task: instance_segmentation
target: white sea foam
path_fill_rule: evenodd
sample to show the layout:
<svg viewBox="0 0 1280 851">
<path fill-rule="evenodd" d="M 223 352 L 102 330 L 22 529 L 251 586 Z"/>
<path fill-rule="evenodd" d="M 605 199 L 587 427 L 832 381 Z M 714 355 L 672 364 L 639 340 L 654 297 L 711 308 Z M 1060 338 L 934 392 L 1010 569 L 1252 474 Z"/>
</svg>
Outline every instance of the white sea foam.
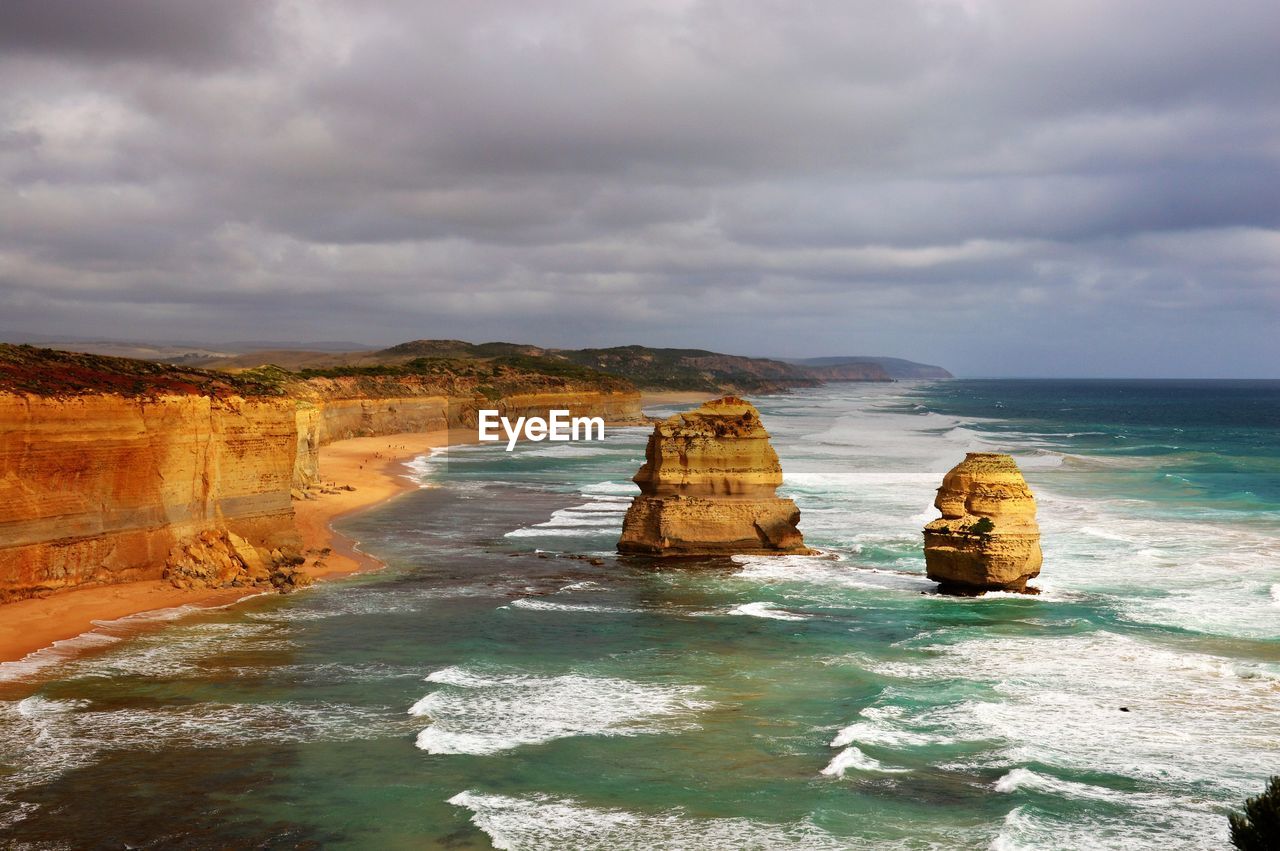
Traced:
<svg viewBox="0 0 1280 851">
<path fill-rule="evenodd" d="M 554 532 L 569 529 L 578 529 L 590 527 L 620 527 L 621 515 L 598 516 L 599 512 L 582 512 L 576 513 L 556 512 L 551 519 L 528 528 Z"/>
<path fill-rule="evenodd" d="M 585 537 L 596 537 L 608 534 L 609 530 L 605 528 L 587 527 L 551 527 L 538 526 L 534 527 L 525 527 L 507 532 L 503 537 L 512 538 L 565 537 L 576 538 Z"/>
<path fill-rule="evenodd" d="M 18 660 L 0 663 L 0 681 L 8 681 L 31 678 L 39 675 L 50 668 L 65 663 L 86 651 L 117 643 L 121 638 L 96 631 L 90 631 L 73 638 L 56 641 L 50 646 L 30 653 Z"/>
<path fill-rule="evenodd" d="M 370 739 L 404 735 L 408 726 L 404 718 L 384 708 L 332 703 L 303 703 L 289 702 L 256 704 L 200 703 L 144 708 L 102 709 L 88 699 L 62 700 L 33 695 L 19 701 L 0 703 L 0 760 L 18 768 L 5 779 L 14 788 L 47 781 L 67 771 L 93 763 L 105 751 L 131 750 L 150 751 L 190 748 L 219 748 L 255 742 L 293 742 Z"/>
<path fill-rule="evenodd" d="M 114 646 L 126 637 L 136 636 L 138 628 L 150 624 L 176 621 L 194 614 L 215 612 L 230 607 L 240 600 L 219 606 L 203 606 L 184 605 L 136 613 L 112 620 L 93 620 L 94 629 L 69 639 L 56 641 L 48 647 L 35 651 L 16 661 L 0 663 L 0 682 L 27 679 L 48 673 L 49 669 L 59 666 L 76 666 L 84 652 Z"/>
<path fill-rule="evenodd" d="M 425 453 L 403 462 L 402 466 L 409 470 L 409 474 L 403 476 L 419 485 L 420 489 L 432 486 L 428 480 L 439 468 L 443 460 L 443 453 L 447 450 L 443 447 L 435 450 L 429 449 Z M 437 455 L 441 456 L 433 459 Z"/>
<path fill-rule="evenodd" d="M 599 613 L 644 613 L 643 609 L 605 605 L 565 603 L 538 598 L 519 598 L 500 608 L 512 608 L 536 611 L 547 611 L 576 613 L 580 612 Z"/>
<path fill-rule="evenodd" d="M 855 746 L 849 746 L 836 755 L 825 768 L 821 769 L 821 774 L 829 776 L 844 777 L 849 770 L 870 773 L 909 773 L 910 769 L 890 767 L 873 758 L 868 756 Z"/>
<path fill-rule="evenodd" d="M 729 609 L 727 614 L 747 616 L 786 621 L 801 621 L 808 620 L 809 616 L 780 609 L 767 602 L 752 602 L 738 605 Z"/>
<path fill-rule="evenodd" d="M 604 481 L 582 486 L 578 491 L 584 495 L 617 496 L 633 496 L 639 492 L 639 487 L 632 482 Z"/>
<path fill-rule="evenodd" d="M 733 560 L 743 566 L 737 577 L 760 582 L 779 583 L 801 583 L 823 588 L 876 589 L 916 593 L 935 590 L 936 585 L 921 574 L 862 567 L 836 559 L 808 556 L 769 556 L 765 557 L 735 556 Z"/>
<path fill-rule="evenodd" d="M 1224 799 L 1234 797 L 1258 782 L 1261 765 L 1280 759 L 1280 746 L 1267 731 L 1280 728 L 1280 663 L 1244 663 L 1228 658 L 1166 649 L 1118 634 L 1103 632 L 1049 639 L 1034 637 L 985 637 L 928 646 L 929 655 L 920 664 L 925 682 L 953 678 L 986 681 L 993 698 L 963 700 L 927 710 L 902 722 L 908 728 L 930 727 L 959 740 L 976 739 L 996 743 L 996 764 L 1015 765 L 1031 762 L 1072 771 L 1101 771 L 1143 782 L 1215 788 Z M 1045 735 L 1045 719 L 1052 719 L 1052 735 Z"/>
<path fill-rule="evenodd" d="M 571 583 L 559 589 L 557 593 L 578 592 L 600 592 L 608 590 L 604 586 L 597 582 L 592 580 L 584 580 Z"/>
<path fill-rule="evenodd" d="M 949 737 L 932 735 L 900 728 L 896 728 L 892 725 L 863 719 L 840 730 L 830 744 L 831 747 L 844 747 L 855 743 L 892 748 L 925 746 L 948 743 L 955 740 Z"/>
<path fill-rule="evenodd" d="M 1153 810 L 1178 807 L 1177 799 L 1162 794 L 1113 789 L 1101 786 L 1062 779 L 1048 774 L 1020 767 L 1011 770 L 997 780 L 993 785 L 994 790 L 1003 794 L 1012 794 L 1022 791 L 1031 791 L 1055 797 L 1089 801 L 1099 801 L 1130 807 L 1145 807 Z"/>
<path fill-rule="evenodd" d="M 411 715 L 429 717 L 433 722 L 419 733 L 416 746 L 431 753 L 492 754 L 522 746 L 582 735 L 631 736 L 695 728 L 697 713 L 711 705 L 696 697 L 700 690 L 697 686 L 642 683 L 619 678 L 580 675 L 540 676 L 507 672 L 490 673 L 455 667 L 435 672 L 426 679 L 444 687 L 421 698 L 409 711 Z"/>
<path fill-rule="evenodd" d="M 1166 799 L 1159 805 L 1121 806 L 1119 816 L 1108 816 L 1087 808 L 1073 808 L 1069 815 L 1054 809 L 1023 805 L 1013 808 L 1006 816 L 990 846 L 993 851 L 1074 851 L 1085 848 L 1103 851 L 1137 851 L 1143 849 L 1170 847 L 1192 851 L 1214 851 L 1228 846 L 1227 821 L 1220 812 L 1200 802 L 1186 802 Z"/>
<path fill-rule="evenodd" d="M 680 809 L 651 812 L 632 812 L 627 810 L 589 806 L 575 800 L 538 794 L 516 797 L 466 791 L 449 798 L 449 803 L 472 811 L 472 822 L 489 836 L 494 848 L 527 851 L 558 851 L 564 849 L 623 851 L 660 848 L 675 851 L 699 851 L 703 849 L 799 849 L 823 851 L 848 848 L 848 842 L 823 831 L 808 821 L 778 825 L 738 818 L 695 818 Z"/>
</svg>

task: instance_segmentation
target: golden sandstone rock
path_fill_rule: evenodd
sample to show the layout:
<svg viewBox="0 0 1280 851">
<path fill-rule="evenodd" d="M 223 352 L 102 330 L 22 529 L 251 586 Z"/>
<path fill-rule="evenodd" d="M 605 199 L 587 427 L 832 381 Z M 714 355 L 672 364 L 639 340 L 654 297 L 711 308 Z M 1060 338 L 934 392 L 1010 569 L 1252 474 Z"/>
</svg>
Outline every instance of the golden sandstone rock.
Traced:
<svg viewBox="0 0 1280 851">
<path fill-rule="evenodd" d="M 935 502 L 943 517 L 927 524 L 924 530 L 927 576 L 940 584 L 942 593 L 973 595 L 992 590 L 1027 592 L 1026 582 L 1039 574 L 1042 558 L 1034 497 L 1012 458 L 1004 453 L 968 453 L 963 461 L 946 474 Z"/>
<path fill-rule="evenodd" d="M 775 497 L 775 488 L 782 483 L 781 466 L 757 411 L 751 404 L 731 396 L 705 403 L 696 410 L 675 415 L 656 425 L 646 448 L 646 461 L 633 480 L 642 488 L 627 512 L 618 549 L 623 552 L 668 556 L 748 554 L 809 554 L 797 527 L 799 512 L 792 500 Z"/>
<path fill-rule="evenodd" d="M 348 435 L 465 427 L 474 423 L 477 406 L 491 406 L 507 412 L 546 416 L 549 408 L 567 408 L 575 414 L 629 420 L 640 417 L 639 394 L 633 390 L 608 393 L 581 390 L 514 395 L 493 401 L 481 396 L 362 399 L 213 395 L 192 385 L 163 393 L 152 388 L 146 375 L 122 381 L 120 392 L 110 390 L 37 394 L 6 389 L 0 371 L 0 603 L 84 586 L 166 578 L 180 587 L 296 587 L 307 580 L 294 569 L 301 553 L 292 502 L 319 479 L 318 447 Z M 37 364 L 30 373 L 43 380 L 52 370 Z M 83 356 L 90 366 L 107 360 Z M 143 364 L 141 368 L 162 371 L 167 368 Z"/>
</svg>

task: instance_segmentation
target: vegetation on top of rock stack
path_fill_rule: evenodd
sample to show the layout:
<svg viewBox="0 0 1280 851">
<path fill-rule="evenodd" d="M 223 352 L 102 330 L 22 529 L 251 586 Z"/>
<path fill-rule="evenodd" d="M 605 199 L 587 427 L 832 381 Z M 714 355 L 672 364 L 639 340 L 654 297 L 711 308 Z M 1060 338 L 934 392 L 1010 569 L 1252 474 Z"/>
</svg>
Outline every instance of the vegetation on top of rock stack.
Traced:
<svg viewBox="0 0 1280 851">
<path fill-rule="evenodd" d="M 25 345 L 0 344 L 0 391 L 49 397 L 74 396 L 105 393 L 123 396 L 153 397 L 162 395 L 255 396 L 278 396 L 285 393 L 281 385 L 250 375 L 236 375 L 193 368 L 179 367 L 148 361 L 68 352 Z"/>
</svg>

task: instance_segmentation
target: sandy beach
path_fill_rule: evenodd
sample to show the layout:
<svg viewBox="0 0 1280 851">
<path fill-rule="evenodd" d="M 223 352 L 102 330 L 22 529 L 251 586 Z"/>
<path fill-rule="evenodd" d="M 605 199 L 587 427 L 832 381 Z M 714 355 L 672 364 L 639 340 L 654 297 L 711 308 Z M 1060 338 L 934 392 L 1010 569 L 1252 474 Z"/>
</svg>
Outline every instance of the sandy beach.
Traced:
<svg viewBox="0 0 1280 851">
<path fill-rule="evenodd" d="M 328 444 L 319 449 L 323 483 L 311 493 L 312 498 L 294 501 L 295 514 L 304 553 L 308 554 L 306 568 L 319 582 L 382 567 L 381 561 L 359 550 L 355 542 L 330 527 L 336 519 L 377 505 L 415 487 L 406 474 L 403 463 L 439 447 L 476 441 L 474 432 L 468 429 L 353 438 Z M 140 613 L 185 605 L 218 607 L 262 592 L 258 589 L 179 589 L 160 579 L 82 588 L 0 606 L 0 662 L 15 661 L 35 651 L 94 629 L 95 621 L 108 621 Z M 645 393 L 641 405 L 697 404 L 713 395 L 700 392 Z"/>
<path fill-rule="evenodd" d="M 470 431 L 442 431 L 357 438 L 334 442 L 320 449 L 320 466 L 325 483 L 312 494 L 313 498 L 295 501 L 294 508 L 304 553 L 308 553 L 307 570 L 320 582 L 382 566 L 380 561 L 356 549 L 356 542 L 332 530 L 330 524 L 339 517 L 371 507 L 415 487 L 405 476 L 404 462 L 438 447 L 474 439 Z M 111 585 L 82 588 L 0 606 L 0 662 L 14 661 L 61 640 L 73 638 L 93 629 L 96 621 L 108 621 L 140 613 L 186 605 L 218 606 L 261 593 L 261 589 L 179 589 L 162 580 L 148 580 Z M 331 551 L 324 556 L 317 555 L 326 548 Z"/>
</svg>

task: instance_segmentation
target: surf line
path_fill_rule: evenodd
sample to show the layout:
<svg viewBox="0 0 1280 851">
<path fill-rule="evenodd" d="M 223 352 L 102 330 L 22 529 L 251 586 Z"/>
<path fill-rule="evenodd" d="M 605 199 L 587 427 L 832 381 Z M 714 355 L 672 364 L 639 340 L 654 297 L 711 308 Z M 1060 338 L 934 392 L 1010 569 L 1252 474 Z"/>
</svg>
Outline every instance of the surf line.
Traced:
<svg viewBox="0 0 1280 851">
<path fill-rule="evenodd" d="M 568 409 L 550 409 L 548 419 L 539 416 L 519 417 L 514 422 L 494 409 L 481 409 L 478 413 L 478 439 L 482 442 L 497 442 L 503 439 L 498 427 L 505 433 L 507 441 L 506 451 L 513 451 L 522 433 L 529 441 L 538 442 L 545 440 L 556 441 L 603 440 L 605 436 L 605 425 L 603 417 L 571 417 Z"/>
</svg>

